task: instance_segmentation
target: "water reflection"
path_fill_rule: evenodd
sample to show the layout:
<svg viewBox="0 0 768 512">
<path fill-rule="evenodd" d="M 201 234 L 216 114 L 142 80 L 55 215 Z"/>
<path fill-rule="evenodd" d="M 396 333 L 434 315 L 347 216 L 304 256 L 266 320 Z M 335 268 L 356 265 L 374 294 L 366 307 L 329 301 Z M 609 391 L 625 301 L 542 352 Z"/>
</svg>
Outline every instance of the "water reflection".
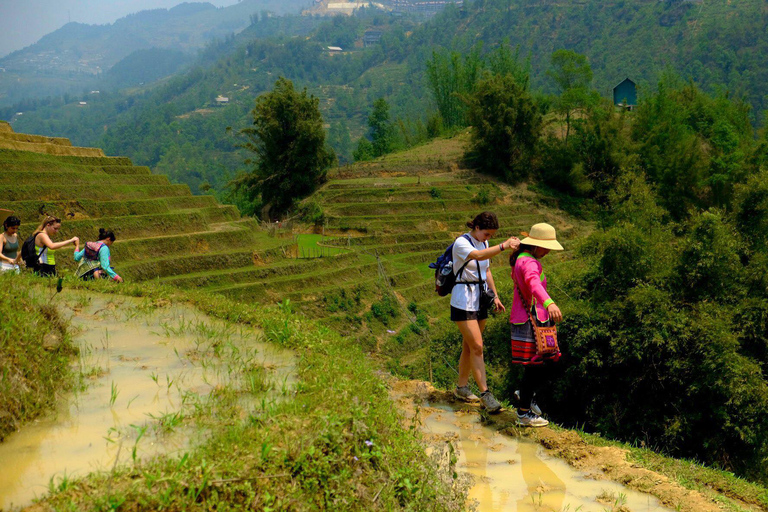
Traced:
<svg viewBox="0 0 768 512">
<path fill-rule="evenodd" d="M 473 476 L 473 485 L 469 492 L 469 499 L 475 501 L 479 511 L 540 512 L 605 512 L 621 505 L 634 512 L 657 512 L 669 510 L 661 506 L 655 497 L 634 491 L 613 482 L 587 479 L 562 460 L 548 456 L 539 444 L 527 439 L 510 437 L 480 423 L 479 414 L 456 411 L 445 405 L 430 404 L 425 410 L 428 414 L 423 420 L 424 429 L 430 433 L 455 439 L 459 452 L 458 469 Z"/>
<path fill-rule="evenodd" d="M 291 381 L 294 355 L 254 340 L 254 332 L 240 332 L 185 307 L 166 307 L 142 313 L 138 301 L 124 298 L 108 299 L 97 297 L 76 307 L 71 322 L 84 330 L 75 340 L 82 350 L 77 366 L 88 374 L 85 391 L 62 397 L 61 406 L 55 413 L 28 424 L 0 444 L 0 510 L 29 503 L 33 498 L 46 492 L 52 477 L 59 481 L 63 478 L 82 475 L 95 470 L 108 470 L 117 462 L 132 461 L 134 446 L 137 458 L 184 451 L 195 437 L 190 429 L 185 428 L 177 415 L 184 403 L 193 404 L 205 398 L 214 387 L 225 384 L 238 375 L 229 367 L 223 368 L 210 352 L 210 343 L 231 344 L 241 357 L 271 367 L 271 380 L 279 384 Z M 158 428 L 157 418 L 162 418 L 166 425 L 179 425 L 169 429 Z"/>
</svg>

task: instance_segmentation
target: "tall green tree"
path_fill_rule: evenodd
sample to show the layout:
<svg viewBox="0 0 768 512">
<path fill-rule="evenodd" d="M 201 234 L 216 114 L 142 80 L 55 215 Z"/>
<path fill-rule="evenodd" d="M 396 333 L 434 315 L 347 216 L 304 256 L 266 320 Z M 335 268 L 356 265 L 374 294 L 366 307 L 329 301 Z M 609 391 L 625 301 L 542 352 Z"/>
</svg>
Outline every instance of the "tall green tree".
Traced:
<svg viewBox="0 0 768 512">
<path fill-rule="evenodd" d="M 373 109 L 368 118 L 368 123 L 370 130 L 370 137 L 373 147 L 373 156 L 378 157 L 392 151 L 394 132 L 393 126 L 390 120 L 390 106 L 384 98 L 380 98 L 374 102 Z"/>
<path fill-rule="evenodd" d="M 471 94 L 482 71 L 482 63 L 479 53 L 479 48 L 475 47 L 468 55 L 463 56 L 457 52 L 447 52 L 433 51 L 431 60 L 426 63 L 426 75 L 433 98 L 442 117 L 444 125 L 448 128 L 454 128 L 467 126 L 466 105 L 461 98 Z"/>
<path fill-rule="evenodd" d="M 530 94 L 510 74 L 501 76 L 497 75 L 489 75 L 479 82 L 475 92 L 468 100 L 468 116 L 473 129 L 468 157 L 476 164 L 481 171 L 501 177 L 511 182 L 517 182 L 526 177 L 531 167 L 531 161 L 541 134 L 542 124 L 542 116 Z"/>
<path fill-rule="evenodd" d="M 547 74 L 555 83 L 560 93 L 559 98 L 555 105 L 558 112 L 565 117 L 566 125 L 565 141 L 567 146 L 571 125 L 573 112 L 578 109 L 586 108 L 599 102 L 599 97 L 595 91 L 590 90 L 593 74 L 589 63 L 586 57 L 571 50 L 560 49 L 553 53 L 551 59 L 551 68 Z"/>
<path fill-rule="evenodd" d="M 233 183 L 236 190 L 245 193 L 251 200 L 260 194 L 263 204 L 262 217 L 274 218 L 288 211 L 296 201 L 310 194 L 326 179 L 327 171 L 336 161 L 335 154 L 325 145 L 325 133 L 318 99 L 308 94 L 305 88 L 300 94 L 295 89 L 291 81 L 281 77 L 275 84 L 273 91 L 257 98 L 255 108 L 251 111 L 253 126 L 240 130 L 249 140 L 242 145 L 255 155 L 245 162 L 253 167 L 250 172 L 241 176 Z"/>
</svg>

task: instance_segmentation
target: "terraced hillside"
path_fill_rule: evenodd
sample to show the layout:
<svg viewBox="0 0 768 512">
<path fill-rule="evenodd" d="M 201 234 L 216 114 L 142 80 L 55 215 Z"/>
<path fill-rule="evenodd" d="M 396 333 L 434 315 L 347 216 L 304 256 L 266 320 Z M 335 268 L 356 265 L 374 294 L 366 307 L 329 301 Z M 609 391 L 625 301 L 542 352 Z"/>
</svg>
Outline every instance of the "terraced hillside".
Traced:
<svg viewBox="0 0 768 512">
<path fill-rule="evenodd" d="M 71 147 L 69 140 L 13 133 L 7 124 L 0 123 L 0 207 L 14 210 L 23 220 L 22 236 L 28 234 L 43 211 L 65 218 L 61 238 L 77 235 L 88 241 L 102 227 L 113 229 L 118 237 L 112 253 L 115 266 L 123 277 L 133 280 L 157 279 L 171 286 L 203 289 L 238 300 L 259 303 L 272 303 L 289 299 L 296 309 L 318 318 L 340 332 L 362 334 L 373 346 L 395 333 L 402 339 L 448 315 L 448 299 L 436 297 L 432 286 L 433 272 L 427 267 L 457 235 L 465 231 L 465 222 L 484 209 L 495 211 L 501 221 L 499 240 L 529 228 L 534 222 L 551 221 L 566 241 L 585 227 L 544 203 L 524 187 L 509 187 L 460 166 L 464 139 L 442 140 L 372 162 L 338 169 L 317 193 L 305 201 L 316 222 L 266 230 L 252 219 L 241 219 L 235 207 L 218 205 L 211 196 L 192 196 L 187 186 L 170 184 L 166 177 L 151 174 L 149 168 L 134 166 L 128 158 L 106 157 L 97 149 Z M 499 259 L 497 276 L 507 277 L 507 267 Z M 56 259 L 73 267 L 70 257 Z"/>
<path fill-rule="evenodd" d="M 128 158 L 106 157 L 100 149 L 73 147 L 67 139 L 13 133 L 9 124 L 0 122 L 0 208 L 12 210 L 22 219 L 21 236 L 26 237 L 37 224 L 43 212 L 64 218 L 60 240 L 76 235 L 83 240 L 92 240 L 100 227 L 114 230 L 118 238 L 112 250 L 114 266 L 125 279 L 139 280 L 170 276 L 222 267 L 250 266 L 282 251 L 293 240 L 271 237 L 252 219 L 241 219 L 236 207 L 219 205 L 212 196 L 193 196 L 187 186 L 171 184 L 165 176 L 153 175 L 147 167 L 134 166 Z M 63 249 L 56 263 L 66 268 L 74 267 L 70 250 Z"/>
<path fill-rule="evenodd" d="M 313 235 L 298 234 L 299 247 L 289 252 L 290 258 L 275 258 L 259 266 L 223 268 L 165 277 L 161 281 L 183 287 L 202 287 L 237 300 L 265 303 L 289 299 L 297 309 L 323 320 L 328 325 L 344 333 L 356 333 L 382 349 L 381 340 L 397 334 L 401 343 L 423 327 L 448 315 L 448 299 L 436 297 L 432 283 L 433 273 L 428 267 L 454 238 L 465 231 L 465 223 L 483 210 L 496 211 L 501 223 L 498 240 L 528 229 L 535 222 L 548 221 L 556 225 L 566 241 L 586 228 L 545 203 L 539 205 L 540 197 L 523 187 L 510 187 L 462 168 L 463 138 L 440 141 L 375 161 L 338 169 L 326 185 L 305 202 L 317 212 Z M 500 274 L 505 280 L 509 272 L 503 261 L 498 260 Z M 308 232 L 312 226 L 306 225 L 298 230 Z"/>
</svg>

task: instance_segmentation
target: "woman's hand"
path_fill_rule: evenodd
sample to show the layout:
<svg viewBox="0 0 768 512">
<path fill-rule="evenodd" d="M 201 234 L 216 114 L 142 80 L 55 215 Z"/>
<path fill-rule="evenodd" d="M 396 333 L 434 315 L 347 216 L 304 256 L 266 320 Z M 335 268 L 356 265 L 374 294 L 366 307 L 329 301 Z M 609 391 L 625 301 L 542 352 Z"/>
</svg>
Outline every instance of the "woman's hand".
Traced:
<svg viewBox="0 0 768 512">
<path fill-rule="evenodd" d="M 117 275 L 113 278 L 113 282 L 114 281 L 118 283 L 123 283 L 123 278 L 118 275 Z"/>
<path fill-rule="evenodd" d="M 510 237 L 510 238 L 502 243 L 502 245 L 505 250 L 510 249 L 515 252 L 519 247 L 520 244 L 520 240 L 516 237 Z"/>
<path fill-rule="evenodd" d="M 555 323 L 559 323 L 563 319 L 562 314 L 559 308 L 555 303 L 551 303 L 547 308 L 550 320 L 551 318 Z"/>
<path fill-rule="evenodd" d="M 506 312 L 506 308 L 497 296 L 494 300 L 494 310 L 498 312 Z"/>
</svg>

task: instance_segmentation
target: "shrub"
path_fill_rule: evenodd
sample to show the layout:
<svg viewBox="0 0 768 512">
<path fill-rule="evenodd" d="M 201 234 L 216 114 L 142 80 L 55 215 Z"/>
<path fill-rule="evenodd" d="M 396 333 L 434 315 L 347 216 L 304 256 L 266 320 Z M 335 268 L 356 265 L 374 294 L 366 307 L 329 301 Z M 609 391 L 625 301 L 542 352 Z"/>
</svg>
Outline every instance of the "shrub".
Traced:
<svg viewBox="0 0 768 512">
<path fill-rule="evenodd" d="M 297 214 L 302 221 L 316 225 L 322 225 L 326 218 L 323 210 L 319 203 L 315 200 L 309 200 L 302 203 L 297 210 Z"/>
<path fill-rule="evenodd" d="M 390 325 L 391 321 L 399 316 L 398 304 L 395 298 L 388 294 L 382 297 L 379 301 L 375 302 L 371 305 L 371 312 L 376 319 L 386 326 Z"/>
</svg>

